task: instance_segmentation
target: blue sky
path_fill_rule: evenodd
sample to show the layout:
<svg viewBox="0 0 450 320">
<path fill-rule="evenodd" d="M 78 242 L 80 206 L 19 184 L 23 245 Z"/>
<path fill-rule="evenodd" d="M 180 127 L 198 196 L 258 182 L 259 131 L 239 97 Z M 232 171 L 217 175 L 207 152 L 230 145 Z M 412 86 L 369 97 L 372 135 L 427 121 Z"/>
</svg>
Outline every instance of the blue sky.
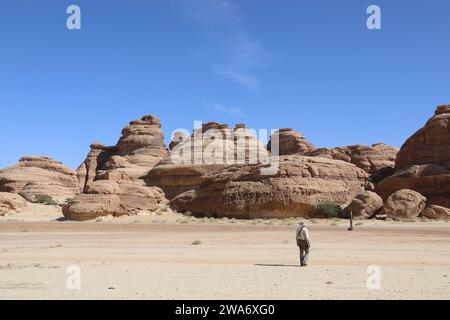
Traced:
<svg viewBox="0 0 450 320">
<path fill-rule="evenodd" d="M 359 143 L 368 144 L 383 142 L 399 146 L 432 115 L 437 105 L 450 102 L 450 2 L 446 0 L 421 1 L 303 0 L 274 1 L 270 0 L 115 0 L 107 1 L 17 0 L 0 2 L 0 97 L 2 150 L 0 167 L 11 165 L 24 155 L 48 155 L 76 168 L 86 156 L 91 142 L 98 141 L 111 145 L 116 143 L 122 129 L 128 122 L 145 114 L 155 114 L 161 117 L 167 139 L 175 128 L 192 129 L 194 120 L 226 122 L 232 125 L 242 122 L 253 128 L 269 128 L 291 127 L 298 130 L 319 147 L 332 147 Z M 382 12 L 382 30 L 369 31 L 366 26 L 366 9 L 371 4 L 380 5 Z M 71 3 L 81 7 L 82 30 L 66 29 L 66 9 Z"/>
</svg>

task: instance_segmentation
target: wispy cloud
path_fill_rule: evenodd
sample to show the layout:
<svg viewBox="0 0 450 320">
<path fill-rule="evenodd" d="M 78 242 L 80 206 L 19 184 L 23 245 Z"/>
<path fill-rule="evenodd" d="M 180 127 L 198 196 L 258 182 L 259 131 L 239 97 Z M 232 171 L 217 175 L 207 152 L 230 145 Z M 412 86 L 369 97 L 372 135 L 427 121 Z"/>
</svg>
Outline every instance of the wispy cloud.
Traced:
<svg viewBox="0 0 450 320">
<path fill-rule="evenodd" d="M 241 19 L 238 7 L 233 1 L 229 0 L 172 0 L 172 2 L 176 4 L 183 14 L 194 22 L 199 24 L 212 25 L 223 25 L 239 23 Z"/>
<path fill-rule="evenodd" d="M 253 91 L 260 88 L 261 81 L 256 74 L 257 69 L 265 65 L 266 55 L 262 45 L 256 41 L 246 32 L 243 21 L 244 19 L 237 4 L 231 0 L 174 0 L 177 4 L 183 14 L 195 23 L 206 27 L 202 37 L 203 41 L 196 44 L 193 55 L 203 62 L 210 66 L 213 72 L 236 83 L 245 89 Z"/>
<path fill-rule="evenodd" d="M 226 43 L 223 53 L 222 59 L 212 63 L 212 66 L 215 72 L 239 84 L 249 90 L 257 90 L 260 85 L 260 79 L 252 72 L 264 65 L 264 57 L 265 55 L 261 45 L 244 33 L 239 34 L 233 34 L 231 38 L 224 42 Z"/>
<path fill-rule="evenodd" d="M 225 113 L 229 115 L 234 117 L 241 118 L 245 117 L 245 115 L 244 111 L 238 108 L 232 108 L 228 107 L 218 104 L 214 104 L 212 107 L 213 109 L 222 113 Z"/>
</svg>

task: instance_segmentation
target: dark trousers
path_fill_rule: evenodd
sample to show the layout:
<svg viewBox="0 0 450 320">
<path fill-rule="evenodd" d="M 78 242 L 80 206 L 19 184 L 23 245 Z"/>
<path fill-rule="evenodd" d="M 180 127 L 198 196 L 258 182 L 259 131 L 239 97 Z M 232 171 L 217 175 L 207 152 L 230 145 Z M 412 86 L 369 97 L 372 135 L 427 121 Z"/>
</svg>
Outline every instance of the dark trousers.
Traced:
<svg viewBox="0 0 450 320">
<path fill-rule="evenodd" d="M 299 248 L 300 252 L 300 263 L 302 266 L 307 265 L 309 257 L 309 250 L 310 250 L 308 242 L 304 240 L 297 240 L 297 244 Z"/>
</svg>

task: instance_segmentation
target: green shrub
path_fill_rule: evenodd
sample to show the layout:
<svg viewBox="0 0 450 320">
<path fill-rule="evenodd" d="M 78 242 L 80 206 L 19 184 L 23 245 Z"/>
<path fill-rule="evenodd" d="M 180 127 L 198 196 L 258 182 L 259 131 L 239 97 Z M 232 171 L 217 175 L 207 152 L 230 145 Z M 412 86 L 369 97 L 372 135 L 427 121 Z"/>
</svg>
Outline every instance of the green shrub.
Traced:
<svg viewBox="0 0 450 320">
<path fill-rule="evenodd" d="M 327 218 L 336 218 L 338 215 L 340 209 L 338 205 L 334 203 L 330 202 L 324 202 L 317 205 L 317 209 L 321 215 L 325 216 Z"/>
<path fill-rule="evenodd" d="M 192 245 L 200 245 L 201 243 L 201 241 L 200 240 L 196 240 L 194 241 L 193 241 Z"/>
<path fill-rule="evenodd" d="M 35 199 L 36 203 L 47 205 L 57 205 L 57 202 L 53 200 L 52 196 L 41 194 L 40 195 L 36 195 Z"/>
<path fill-rule="evenodd" d="M 74 204 L 75 201 L 74 198 L 66 198 L 65 203 L 65 204 L 70 205 Z"/>
<path fill-rule="evenodd" d="M 184 213 L 183 211 L 183 215 L 189 217 L 193 216 L 191 215 L 193 214 L 189 211 L 185 211 Z"/>
</svg>

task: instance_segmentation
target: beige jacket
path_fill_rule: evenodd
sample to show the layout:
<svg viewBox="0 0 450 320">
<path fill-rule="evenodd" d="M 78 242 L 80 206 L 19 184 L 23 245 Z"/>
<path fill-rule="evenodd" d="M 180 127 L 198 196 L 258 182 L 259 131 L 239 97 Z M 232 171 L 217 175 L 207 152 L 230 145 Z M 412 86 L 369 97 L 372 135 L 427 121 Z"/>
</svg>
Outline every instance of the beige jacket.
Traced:
<svg viewBox="0 0 450 320">
<path fill-rule="evenodd" d="M 301 227 L 300 225 L 297 229 L 296 236 L 296 240 L 300 240 L 307 241 L 309 243 L 310 243 L 310 239 L 308 229 L 305 227 Z"/>
</svg>

